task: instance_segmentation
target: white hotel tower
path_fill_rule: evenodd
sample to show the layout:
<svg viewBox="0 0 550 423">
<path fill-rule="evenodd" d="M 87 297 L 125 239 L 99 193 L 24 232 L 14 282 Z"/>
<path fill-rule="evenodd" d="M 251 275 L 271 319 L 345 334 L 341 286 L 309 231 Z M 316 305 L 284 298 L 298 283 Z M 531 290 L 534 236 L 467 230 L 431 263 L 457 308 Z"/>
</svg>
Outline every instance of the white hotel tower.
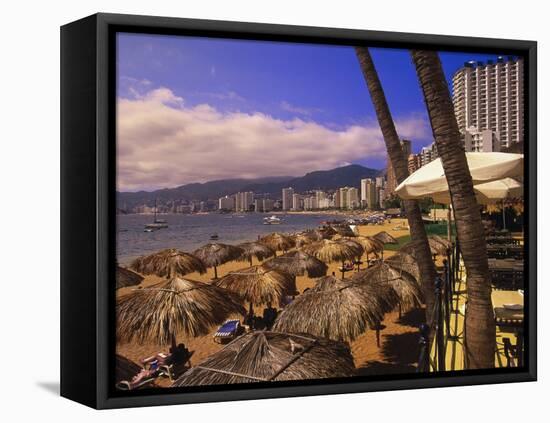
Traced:
<svg viewBox="0 0 550 423">
<path fill-rule="evenodd" d="M 511 57 L 506 59 L 499 57 L 496 61 L 480 62 L 468 62 L 453 75 L 453 100 L 455 113 L 460 131 L 471 141 L 466 140 L 466 149 L 470 151 L 497 151 L 502 147 L 507 147 L 516 142 L 523 142 L 524 136 L 523 120 L 524 112 L 524 105 L 523 84 L 524 78 L 523 59 Z M 498 148 L 492 148 L 488 143 L 493 142 L 495 137 L 498 141 Z M 484 140 L 490 133 L 492 140 Z M 488 144 L 484 146 L 479 143 Z"/>
</svg>

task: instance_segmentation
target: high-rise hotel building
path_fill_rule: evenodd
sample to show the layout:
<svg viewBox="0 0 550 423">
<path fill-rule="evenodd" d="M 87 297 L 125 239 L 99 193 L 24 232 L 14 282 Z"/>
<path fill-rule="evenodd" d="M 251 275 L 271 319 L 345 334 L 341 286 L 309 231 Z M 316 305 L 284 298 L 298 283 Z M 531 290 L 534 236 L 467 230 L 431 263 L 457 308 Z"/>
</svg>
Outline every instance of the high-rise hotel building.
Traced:
<svg viewBox="0 0 550 423">
<path fill-rule="evenodd" d="M 289 187 L 287 188 L 283 188 L 282 191 L 282 209 L 286 211 L 291 209 L 293 206 L 293 198 L 294 192 L 293 188 Z"/>
<path fill-rule="evenodd" d="M 496 61 L 480 62 L 468 62 L 454 74 L 452 83 L 454 109 L 458 125 L 463 136 L 468 138 L 465 142 L 467 151 L 498 151 L 502 148 L 517 142 L 523 142 L 524 136 L 523 120 L 524 116 L 524 66 L 523 59 L 511 57 L 505 58 L 499 57 Z"/>
</svg>

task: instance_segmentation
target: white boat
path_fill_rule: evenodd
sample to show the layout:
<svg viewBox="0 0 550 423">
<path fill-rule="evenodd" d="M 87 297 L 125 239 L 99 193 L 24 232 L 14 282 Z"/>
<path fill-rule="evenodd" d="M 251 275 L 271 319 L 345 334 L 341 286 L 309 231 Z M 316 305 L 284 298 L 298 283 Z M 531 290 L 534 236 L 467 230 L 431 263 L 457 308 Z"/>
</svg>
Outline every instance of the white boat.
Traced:
<svg viewBox="0 0 550 423">
<path fill-rule="evenodd" d="M 151 232 L 154 230 L 162 229 L 163 228 L 168 228 L 168 225 L 165 219 L 157 219 L 157 200 L 155 199 L 154 215 L 154 219 L 152 223 L 145 224 L 145 231 L 147 232 Z"/>
<path fill-rule="evenodd" d="M 263 224 L 266 225 L 274 225 L 279 224 L 281 223 L 281 219 L 273 215 L 274 216 L 267 217 L 263 219 Z"/>
</svg>

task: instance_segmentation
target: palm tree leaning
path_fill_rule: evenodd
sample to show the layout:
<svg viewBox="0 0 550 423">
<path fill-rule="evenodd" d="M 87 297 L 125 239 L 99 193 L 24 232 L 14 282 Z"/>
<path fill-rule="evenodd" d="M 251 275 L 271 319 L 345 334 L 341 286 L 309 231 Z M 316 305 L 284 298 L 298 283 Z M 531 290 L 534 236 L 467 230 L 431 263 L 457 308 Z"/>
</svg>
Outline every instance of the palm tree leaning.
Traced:
<svg viewBox="0 0 550 423">
<path fill-rule="evenodd" d="M 437 148 L 449 186 L 455 218 L 457 233 L 466 270 L 468 302 L 466 312 L 465 325 L 466 365 L 470 369 L 489 368 L 494 367 L 495 339 L 495 325 L 491 301 L 491 290 L 486 245 L 480 210 L 475 197 L 472 180 L 464 151 L 461 145 L 461 139 L 447 83 L 438 54 L 434 51 L 425 51 L 413 50 L 411 54 L 424 95 Z"/>
<path fill-rule="evenodd" d="M 362 72 L 367 84 L 386 146 L 389 158 L 395 173 L 396 180 L 400 183 L 409 176 L 407 163 L 401 145 L 377 72 L 367 47 L 356 47 L 356 52 Z M 411 234 L 411 243 L 416 246 L 416 255 L 420 272 L 422 289 L 426 306 L 426 321 L 431 324 L 434 299 L 434 283 L 436 275 L 435 266 L 430 251 L 427 235 L 425 230 L 420 208 L 416 200 L 404 200 L 403 203 Z"/>
</svg>

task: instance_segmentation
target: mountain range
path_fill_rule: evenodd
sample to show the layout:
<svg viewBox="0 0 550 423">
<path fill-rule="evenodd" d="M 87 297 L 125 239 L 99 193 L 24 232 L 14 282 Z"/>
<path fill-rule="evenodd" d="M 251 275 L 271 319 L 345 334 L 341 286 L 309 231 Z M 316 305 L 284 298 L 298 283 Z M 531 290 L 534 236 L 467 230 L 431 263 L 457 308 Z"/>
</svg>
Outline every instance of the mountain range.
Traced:
<svg viewBox="0 0 550 423">
<path fill-rule="evenodd" d="M 266 194 L 274 199 L 280 198 L 282 188 L 291 187 L 299 193 L 315 190 L 333 190 L 337 188 L 346 186 L 360 188 L 360 180 L 364 178 L 373 178 L 383 175 L 384 171 L 368 168 L 357 164 L 353 164 L 329 170 L 311 172 L 299 177 L 284 176 L 278 177 L 268 177 L 253 179 L 234 179 L 218 180 L 201 183 L 192 183 L 173 188 L 169 188 L 152 191 L 124 192 L 117 192 L 117 208 L 129 208 L 138 205 L 147 204 L 151 206 L 155 203 L 155 198 L 160 204 L 176 200 L 196 200 L 200 201 L 215 200 L 223 196 L 245 191 L 252 191 L 257 194 Z"/>
</svg>

